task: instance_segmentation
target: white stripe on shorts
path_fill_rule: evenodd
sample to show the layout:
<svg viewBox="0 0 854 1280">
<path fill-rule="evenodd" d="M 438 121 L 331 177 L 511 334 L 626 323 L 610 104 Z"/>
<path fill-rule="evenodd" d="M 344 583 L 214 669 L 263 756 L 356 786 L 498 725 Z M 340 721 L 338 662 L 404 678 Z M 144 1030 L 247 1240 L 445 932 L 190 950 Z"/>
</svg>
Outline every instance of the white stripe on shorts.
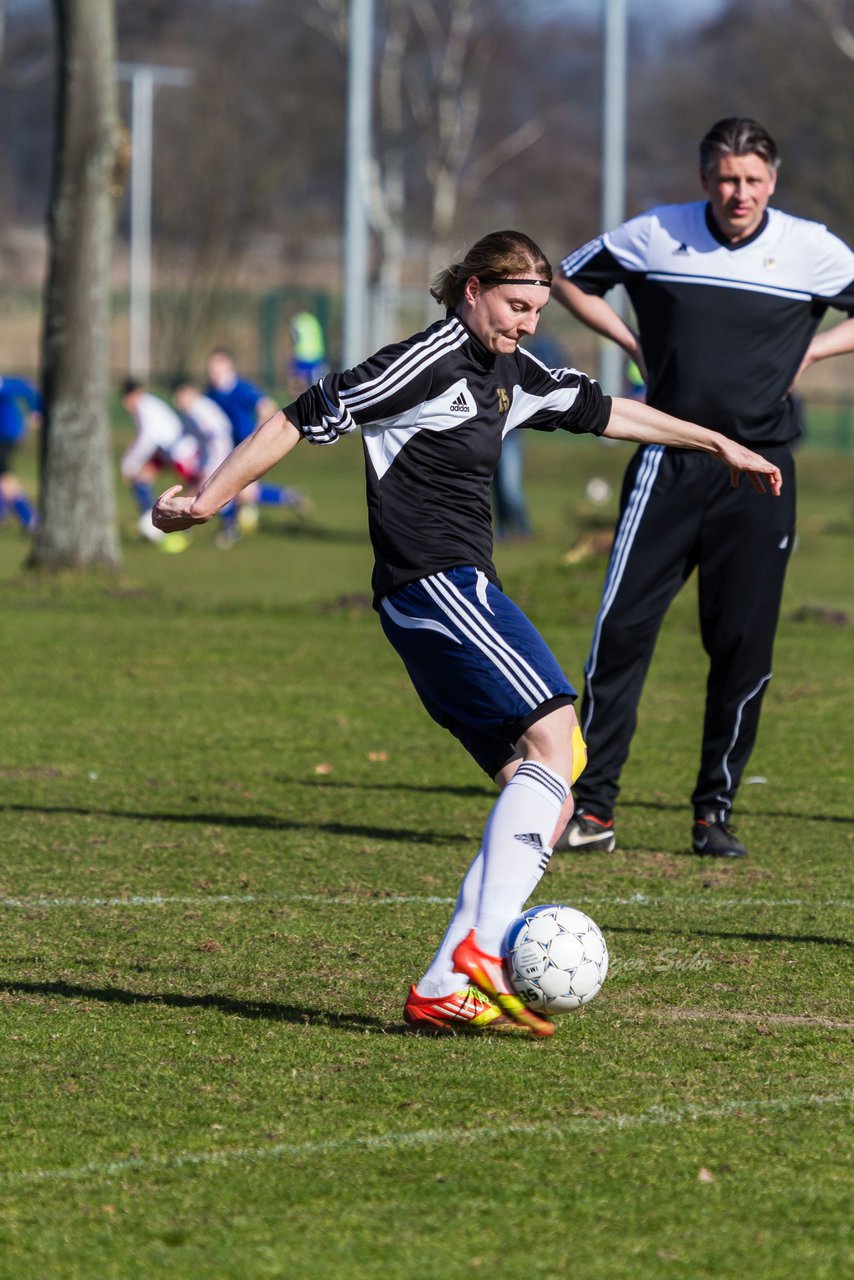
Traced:
<svg viewBox="0 0 854 1280">
<path fill-rule="evenodd" d="M 489 659 L 533 710 L 554 696 L 553 692 L 526 660 L 494 629 L 487 619 L 483 618 L 463 593 L 442 573 L 421 580 L 425 589 L 437 605 L 469 640 Z"/>
<path fill-rule="evenodd" d="M 386 596 L 380 601 L 380 606 L 387 615 L 400 627 L 410 629 L 422 629 L 437 632 L 447 637 L 456 643 L 461 643 L 457 636 L 448 628 L 438 621 L 428 618 L 415 617 L 404 614 L 393 606 Z"/>
</svg>

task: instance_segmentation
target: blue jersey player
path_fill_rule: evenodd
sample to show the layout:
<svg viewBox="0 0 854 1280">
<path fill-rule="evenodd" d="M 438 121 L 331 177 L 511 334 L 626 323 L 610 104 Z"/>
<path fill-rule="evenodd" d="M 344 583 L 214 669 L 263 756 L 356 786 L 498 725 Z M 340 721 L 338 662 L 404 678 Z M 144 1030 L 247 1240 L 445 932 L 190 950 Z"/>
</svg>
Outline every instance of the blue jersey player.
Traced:
<svg viewBox="0 0 854 1280">
<path fill-rule="evenodd" d="M 223 410 L 231 423 L 233 442 L 235 446 L 251 435 L 259 424 L 271 416 L 276 408 L 274 401 L 254 383 L 238 375 L 233 354 L 225 348 L 217 348 L 210 352 L 207 363 L 208 382 L 204 394 Z M 308 508 L 307 499 L 298 489 L 268 484 L 253 484 L 238 496 L 236 505 L 232 504 L 223 512 L 225 528 L 217 543 L 226 547 L 238 537 L 240 531 L 253 531 L 258 525 L 258 506 L 279 506 L 304 514 Z"/>
<path fill-rule="evenodd" d="M 28 415 L 40 415 L 43 407 L 41 394 L 33 384 L 24 378 L 0 376 L 0 518 L 10 507 L 23 528 L 28 531 L 33 528 L 36 518 L 35 512 L 11 466 L 12 455 L 26 432 Z"/>
<path fill-rule="evenodd" d="M 519 1026 L 540 1037 L 553 1033 L 553 1022 L 526 1006 L 506 983 L 499 954 L 503 933 L 535 889 L 572 810 L 571 784 L 584 766 L 586 754 L 574 708 L 576 693 L 560 665 L 527 617 L 503 592 L 492 560 L 490 486 L 505 435 L 516 429 L 557 430 L 680 445 L 714 454 L 729 466 L 735 483 L 742 469 L 779 492 L 779 469 L 739 444 L 631 400 L 610 400 L 592 379 L 574 369 L 550 370 L 518 345 L 533 334 L 550 295 L 551 269 L 538 245 L 517 231 L 488 234 L 436 279 L 432 293 L 446 311 L 443 319 L 404 342 L 392 344 L 352 370 L 330 374 L 254 431 L 195 496 L 182 496 L 178 485 L 160 495 L 154 519 L 166 533 L 202 523 L 304 440 L 325 446 L 359 426 L 364 446 L 369 524 L 375 559 L 372 591 L 383 631 L 401 658 L 428 713 L 451 733 L 500 788 L 477 854 L 465 875 L 453 915 L 430 965 L 405 999 L 404 1018 L 416 1030 Z"/>
</svg>

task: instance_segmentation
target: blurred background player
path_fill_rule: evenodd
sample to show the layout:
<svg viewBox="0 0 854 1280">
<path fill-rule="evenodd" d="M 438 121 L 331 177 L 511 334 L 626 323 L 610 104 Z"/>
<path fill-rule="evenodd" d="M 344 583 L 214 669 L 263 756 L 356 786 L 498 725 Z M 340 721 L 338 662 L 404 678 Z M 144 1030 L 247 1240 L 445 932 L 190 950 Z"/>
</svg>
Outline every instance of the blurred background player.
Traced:
<svg viewBox="0 0 854 1280">
<path fill-rule="evenodd" d="M 14 451 L 26 433 L 28 417 L 32 423 L 40 423 L 43 406 L 41 394 L 32 383 L 20 377 L 0 377 L 0 519 L 5 518 L 8 509 L 12 511 L 25 531 L 30 531 L 36 523 L 36 511 L 26 496 L 18 478 L 11 469 L 11 461 Z"/>
<path fill-rule="evenodd" d="M 232 423 L 222 408 L 208 396 L 204 395 L 192 379 L 181 377 L 173 384 L 173 403 L 181 416 L 187 431 L 198 437 L 201 451 L 198 483 L 203 483 L 225 459 L 233 447 Z M 214 540 L 217 547 L 223 550 L 231 547 L 240 535 L 237 523 L 238 508 L 236 503 L 230 503 L 221 514 L 221 528 Z"/>
<path fill-rule="evenodd" d="M 210 397 L 204 395 L 192 379 L 180 376 L 173 384 L 173 402 L 182 420 L 186 433 L 195 436 L 199 443 L 200 452 L 198 474 L 198 484 L 202 484 L 226 458 L 233 447 L 232 426 L 228 416 Z M 222 527 L 215 538 L 215 545 L 221 549 L 230 547 L 237 539 L 236 519 L 237 509 L 236 504 L 230 504 L 221 517 Z"/>
<path fill-rule="evenodd" d="M 295 396 L 300 394 L 329 371 L 326 359 L 326 348 L 322 326 L 316 315 L 306 308 L 298 308 L 292 314 L 290 320 L 290 331 L 292 350 L 289 368 L 289 392 Z"/>
<path fill-rule="evenodd" d="M 646 389 L 644 376 L 635 360 L 628 360 L 626 364 L 625 375 L 628 386 L 628 395 L 632 398 L 645 402 L 646 394 Z"/>
<path fill-rule="evenodd" d="M 734 859 L 747 853 L 728 824 L 734 798 L 757 735 L 762 699 L 768 683 L 786 568 L 795 537 L 795 477 L 792 447 L 801 432 L 800 417 L 791 389 L 807 367 L 819 360 L 854 350 L 854 318 L 815 334 L 829 306 L 854 314 L 854 253 L 823 226 L 767 207 L 776 185 L 779 158 L 773 138 L 753 119 L 731 117 L 717 122 L 700 143 L 700 181 L 706 200 L 651 209 L 566 256 L 554 284 L 554 295 L 591 329 L 617 343 L 639 367 L 649 405 L 709 427 L 779 463 L 784 479 L 782 501 L 763 503 L 751 487 L 724 484 L 707 456 L 658 445 L 642 446 L 627 467 L 613 549 L 588 661 L 581 719 L 591 761 L 576 790 L 577 810 L 557 847 L 611 850 L 615 843 L 613 816 L 620 775 L 636 725 L 638 702 L 661 622 L 672 599 L 696 566 L 698 573 L 701 636 L 709 661 L 700 767 L 694 792 L 693 852 Z M 625 284 L 637 316 L 636 334 L 602 296 L 619 283 Z"/>
<path fill-rule="evenodd" d="M 273 400 L 254 383 L 238 375 L 233 354 L 225 348 L 216 348 L 210 352 L 207 362 L 208 381 L 204 394 L 223 410 L 231 424 L 233 445 L 237 445 L 253 433 L 256 427 L 275 413 L 277 408 Z M 289 509 L 303 515 L 310 509 L 307 499 L 299 489 L 258 482 L 249 486 L 223 514 L 225 530 L 219 541 L 220 546 L 227 545 L 227 539 L 237 540 L 241 532 L 252 532 L 258 525 L 258 507 L 267 505 Z"/>
<path fill-rule="evenodd" d="M 199 472 L 199 482 L 203 483 L 227 457 L 233 446 L 231 422 L 223 410 L 209 397 L 204 395 L 192 379 L 181 377 L 173 384 L 173 402 L 183 420 L 186 432 L 198 437 L 201 448 Z"/>
<path fill-rule="evenodd" d="M 187 429 L 178 413 L 164 400 L 148 391 L 136 379 L 128 378 L 121 387 L 121 403 L 133 420 L 136 430 L 135 440 L 124 454 L 120 466 L 122 479 L 131 489 L 139 511 L 138 530 L 147 540 L 163 545 L 166 550 L 173 549 L 152 522 L 151 515 L 154 499 L 152 483 L 162 470 L 170 468 L 191 487 L 197 487 L 202 465 L 202 450 L 198 434 Z M 190 543 L 185 537 L 174 550 L 183 550 Z"/>
</svg>

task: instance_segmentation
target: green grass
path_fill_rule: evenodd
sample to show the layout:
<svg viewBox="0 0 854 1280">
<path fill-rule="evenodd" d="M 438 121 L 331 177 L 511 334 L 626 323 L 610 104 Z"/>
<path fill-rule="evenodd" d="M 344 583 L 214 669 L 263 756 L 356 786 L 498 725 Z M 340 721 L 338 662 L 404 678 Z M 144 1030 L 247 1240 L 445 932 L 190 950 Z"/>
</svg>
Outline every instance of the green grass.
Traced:
<svg viewBox="0 0 854 1280">
<path fill-rule="evenodd" d="M 407 985 L 426 965 L 493 799 L 489 786 L 463 752 L 424 716 L 366 601 L 369 574 L 358 445 L 350 440 L 331 450 L 299 450 L 289 474 L 318 504 L 312 522 L 267 515 L 259 534 L 223 554 L 203 529 L 186 555 L 168 556 L 133 540 L 131 508 L 123 496 L 124 578 L 112 587 L 33 583 L 19 573 L 24 544 L 9 526 L 0 530 L 4 736 L 0 756 L 0 1133 L 0 1275 L 5 1280 L 183 1277 L 517 1277 L 583 1275 L 589 1280 L 681 1277 L 834 1278 L 850 1270 L 850 1037 L 851 631 L 837 616 L 854 612 L 850 573 L 854 461 L 806 453 L 801 460 L 801 520 L 759 743 L 738 805 L 738 829 L 753 854 L 745 866 L 713 866 L 686 854 L 704 680 L 692 585 L 676 603 L 661 635 L 625 780 L 615 854 L 554 858 L 538 897 L 581 904 L 607 933 L 613 968 L 602 994 L 542 1045 L 519 1037 L 424 1039 L 404 1034 L 399 1013 Z M 562 554 L 612 517 L 617 498 L 597 509 L 583 497 L 587 479 L 601 473 L 615 486 L 629 451 L 579 440 L 534 440 L 527 464 L 538 535 L 531 543 L 498 548 L 503 577 L 579 682 L 605 562 L 598 556 L 565 566 Z"/>
</svg>

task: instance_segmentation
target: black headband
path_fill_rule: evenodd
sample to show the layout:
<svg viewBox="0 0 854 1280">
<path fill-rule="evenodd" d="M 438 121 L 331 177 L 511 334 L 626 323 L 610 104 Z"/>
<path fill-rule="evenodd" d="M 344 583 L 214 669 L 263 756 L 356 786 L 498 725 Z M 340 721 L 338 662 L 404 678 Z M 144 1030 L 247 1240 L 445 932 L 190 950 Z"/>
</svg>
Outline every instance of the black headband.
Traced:
<svg viewBox="0 0 854 1280">
<path fill-rule="evenodd" d="M 504 284 L 537 285 L 548 288 L 551 288 L 551 281 L 537 278 L 519 278 L 481 275 L 476 277 L 484 284 Z"/>
</svg>

